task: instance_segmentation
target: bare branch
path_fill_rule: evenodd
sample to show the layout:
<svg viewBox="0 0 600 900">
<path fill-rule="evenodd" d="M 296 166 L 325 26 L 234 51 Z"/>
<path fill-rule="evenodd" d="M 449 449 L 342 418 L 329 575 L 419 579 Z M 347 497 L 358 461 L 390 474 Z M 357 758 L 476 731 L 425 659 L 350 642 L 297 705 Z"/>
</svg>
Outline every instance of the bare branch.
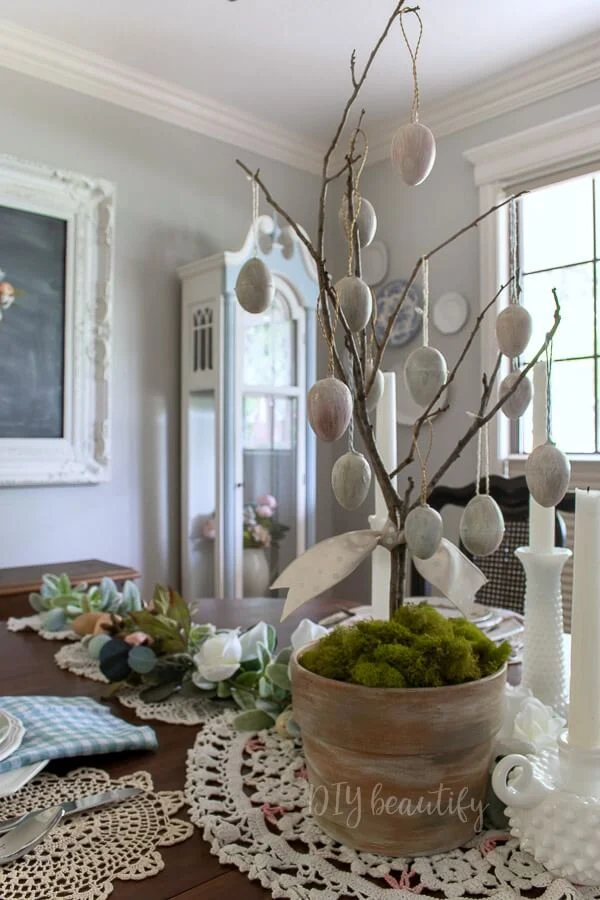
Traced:
<svg viewBox="0 0 600 900">
<path fill-rule="evenodd" d="M 358 83 L 356 79 L 355 67 L 356 65 L 356 51 L 357 50 L 353 49 L 350 60 L 350 64 L 351 78 L 352 84 L 355 89 L 358 89 Z"/>
</svg>

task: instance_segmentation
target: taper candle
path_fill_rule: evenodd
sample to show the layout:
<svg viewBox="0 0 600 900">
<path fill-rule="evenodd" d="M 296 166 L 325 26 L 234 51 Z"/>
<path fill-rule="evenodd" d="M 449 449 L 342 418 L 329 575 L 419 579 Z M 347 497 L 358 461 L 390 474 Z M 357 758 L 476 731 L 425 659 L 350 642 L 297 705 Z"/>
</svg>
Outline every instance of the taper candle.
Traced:
<svg viewBox="0 0 600 900">
<path fill-rule="evenodd" d="M 540 553 L 550 553 L 554 547 L 555 541 L 555 508 L 545 508 L 541 506 L 530 496 L 529 511 L 529 542 L 531 550 Z M 547 367 L 546 362 L 540 361 L 533 368 L 533 448 L 545 443 L 547 439 L 548 386 Z"/>
<path fill-rule="evenodd" d="M 397 423 L 396 400 L 396 373 L 383 373 L 384 381 L 383 395 L 377 407 L 375 434 L 378 449 L 387 471 L 391 471 L 397 465 Z M 390 552 L 378 546 L 372 554 L 372 574 L 371 605 L 373 617 L 377 619 L 389 619 L 389 589 L 391 569 Z M 376 480 L 375 482 L 375 515 L 369 517 L 370 527 L 375 530 L 383 530 L 388 519 L 388 512 L 383 495 Z M 394 487 L 397 479 L 393 479 Z"/>
<path fill-rule="evenodd" d="M 571 671 L 568 725 L 568 744 L 583 749 L 600 748 L 600 580 L 597 567 L 600 556 L 600 491 L 587 491 L 576 489 L 571 641 Z"/>
</svg>

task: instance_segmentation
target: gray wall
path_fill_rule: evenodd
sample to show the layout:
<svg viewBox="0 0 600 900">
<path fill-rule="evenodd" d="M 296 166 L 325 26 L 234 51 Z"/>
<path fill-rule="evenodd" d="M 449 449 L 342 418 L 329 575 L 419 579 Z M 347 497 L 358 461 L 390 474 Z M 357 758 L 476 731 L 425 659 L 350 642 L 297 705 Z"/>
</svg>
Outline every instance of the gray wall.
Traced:
<svg viewBox="0 0 600 900">
<path fill-rule="evenodd" d="M 214 252 L 239 248 L 250 224 L 250 193 L 247 181 L 233 163 L 239 154 L 252 166 L 260 165 L 276 195 L 309 230 L 313 225 L 317 178 L 234 148 L 78 94 L 0 68 L 0 92 L 2 96 L 2 152 L 108 179 L 117 184 L 116 273 L 113 327 L 113 476 L 109 484 L 95 486 L 0 489 L 0 567 L 53 562 L 97 557 L 141 568 L 146 584 L 178 581 L 179 537 L 179 287 L 175 267 Z M 331 504 L 328 492 L 321 490 L 319 537 L 331 534 Z M 319 468 L 328 478 L 330 450 L 324 447 L 326 462 Z"/>
<path fill-rule="evenodd" d="M 408 276 L 416 260 L 476 217 L 479 211 L 479 201 L 470 164 L 462 157 L 465 150 L 597 104 L 600 99 L 600 82 L 597 81 L 441 139 L 437 142 L 437 159 L 432 173 L 423 185 L 409 189 L 393 176 L 388 162 L 383 162 L 367 169 L 362 177 L 361 192 L 374 204 L 378 217 L 378 238 L 386 242 L 390 256 L 390 267 L 386 280 Z M 467 297 L 471 312 L 469 322 L 458 335 L 442 337 L 431 325 L 430 342 L 438 346 L 452 366 L 461 350 L 480 307 L 478 234 L 475 228 L 431 260 L 430 267 L 430 295 L 432 303 L 442 292 L 455 290 Z M 435 427 L 430 469 L 435 470 L 456 444 L 467 423 L 466 411 L 476 409 L 481 381 L 480 348 L 478 342 L 471 350 L 453 386 L 451 396 L 452 408 L 440 418 Z M 367 603 L 370 595 L 370 568 L 368 563 L 363 565 L 338 589 L 338 596 Z M 476 449 L 473 442 L 447 473 L 443 483 L 458 485 L 474 480 Z M 334 529 L 336 533 L 366 526 L 366 516 L 373 510 L 372 498 L 361 512 L 349 514 L 334 504 Z M 388 351 L 384 368 L 399 365 L 419 341 L 419 337 L 402 349 Z M 410 426 L 398 426 L 398 451 L 401 459 L 407 452 L 411 435 Z M 341 440 L 334 450 L 334 458 L 344 451 Z M 403 389 L 403 381 L 398 380 L 398 391 Z"/>
</svg>

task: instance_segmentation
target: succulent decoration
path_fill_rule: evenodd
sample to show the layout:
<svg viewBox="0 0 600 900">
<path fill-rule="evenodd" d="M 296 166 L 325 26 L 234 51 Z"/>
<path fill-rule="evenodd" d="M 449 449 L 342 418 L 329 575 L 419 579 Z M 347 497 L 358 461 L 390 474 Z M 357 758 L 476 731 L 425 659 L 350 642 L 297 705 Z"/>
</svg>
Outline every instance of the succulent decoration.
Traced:
<svg viewBox="0 0 600 900">
<path fill-rule="evenodd" d="M 43 630 L 48 631 L 60 631 L 70 629 L 77 623 L 77 619 L 87 614 L 104 614 L 105 621 L 109 621 L 111 615 L 122 615 L 143 609 L 138 586 L 134 583 L 128 580 L 120 593 L 112 579 L 104 578 L 100 584 L 89 587 L 84 581 L 73 586 L 68 575 L 45 574 L 42 579 L 42 585 L 39 593 L 31 593 L 29 597 L 30 606 L 41 616 Z"/>
</svg>

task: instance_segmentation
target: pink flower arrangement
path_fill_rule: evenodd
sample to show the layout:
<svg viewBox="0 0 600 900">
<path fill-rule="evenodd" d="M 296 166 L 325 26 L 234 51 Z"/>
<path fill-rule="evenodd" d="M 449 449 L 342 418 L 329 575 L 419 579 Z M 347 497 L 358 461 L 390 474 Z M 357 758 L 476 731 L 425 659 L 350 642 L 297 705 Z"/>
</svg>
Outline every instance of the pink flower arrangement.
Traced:
<svg viewBox="0 0 600 900">
<path fill-rule="evenodd" d="M 266 548 L 277 545 L 290 528 L 275 519 L 275 512 L 278 506 L 276 498 L 270 494 L 264 494 L 257 498 L 256 502 L 247 504 L 244 508 L 243 515 L 243 548 Z M 215 513 L 202 522 L 200 530 L 202 537 L 207 540 L 214 540 L 216 536 L 216 526 Z"/>
</svg>

